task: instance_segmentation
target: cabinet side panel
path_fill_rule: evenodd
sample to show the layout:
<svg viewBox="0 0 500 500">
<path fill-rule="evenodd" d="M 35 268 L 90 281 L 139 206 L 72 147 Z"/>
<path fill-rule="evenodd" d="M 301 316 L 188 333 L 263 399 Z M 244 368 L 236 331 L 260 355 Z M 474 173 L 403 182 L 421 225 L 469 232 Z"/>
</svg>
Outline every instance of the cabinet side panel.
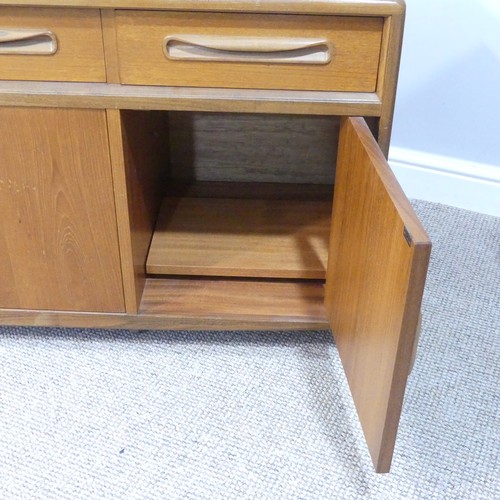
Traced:
<svg viewBox="0 0 500 500">
<path fill-rule="evenodd" d="M 108 128 L 113 168 L 114 185 L 118 216 L 119 233 L 127 313 L 137 313 L 143 292 L 146 278 L 146 260 L 162 198 L 166 188 L 165 180 L 168 173 L 168 114 L 163 112 L 107 110 Z"/>
<path fill-rule="evenodd" d="M 105 115 L 104 111 L 89 110 L 25 108 L 0 108 L 0 232 L 0 307 L 6 308 L 109 312 L 120 312 L 124 310 L 123 292 Z"/>
<path fill-rule="evenodd" d="M 378 142 L 380 147 L 386 158 L 388 157 L 391 134 L 398 77 L 404 25 L 404 6 L 401 11 L 385 19 L 384 26 L 382 44 L 381 58 L 377 88 L 377 93 L 382 99 L 382 111 L 380 119 L 380 125 L 378 133 Z"/>
</svg>

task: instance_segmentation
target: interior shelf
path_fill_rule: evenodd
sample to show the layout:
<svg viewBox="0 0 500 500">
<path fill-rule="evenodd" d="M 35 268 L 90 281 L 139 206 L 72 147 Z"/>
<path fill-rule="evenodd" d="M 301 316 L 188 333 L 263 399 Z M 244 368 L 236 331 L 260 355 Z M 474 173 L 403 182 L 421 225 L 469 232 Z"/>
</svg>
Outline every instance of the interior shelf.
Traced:
<svg viewBox="0 0 500 500">
<path fill-rule="evenodd" d="M 152 274 L 270 278 L 307 279 L 324 279 L 326 272 L 331 213 L 331 201 L 310 200 L 253 199 L 167 197 L 163 202 L 147 260 L 147 273 Z"/>
<path fill-rule="evenodd" d="M 138 317 L 142 317 L 150 329 L 164 325 L 165 318 L 181 327 L 189 328 L 210 329 L 214 327 L 220 329 L 259 329 L 324 328 L 328 328 L 328 322 L 324 299 L 324 282 L 309 280 L 304 281 L 262 280 L 225 278 L 164 278 L 160 279 L 148 278 L 146 283 Z"/>
</svg>

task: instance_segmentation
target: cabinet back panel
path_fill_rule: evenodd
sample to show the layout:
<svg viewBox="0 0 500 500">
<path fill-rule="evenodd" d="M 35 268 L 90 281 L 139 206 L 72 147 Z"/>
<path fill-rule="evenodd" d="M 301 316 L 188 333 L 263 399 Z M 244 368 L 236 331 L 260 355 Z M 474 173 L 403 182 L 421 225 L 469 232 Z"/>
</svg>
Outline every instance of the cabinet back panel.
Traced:
<svg viewBox="0 0 500 500">
<path fill-rule="evenodd" d="M 337 151 L 339 117 L 247 114 L 198 113 L 170 112 L 170 147 L 171 177 L 184 181 L 278 182 L 282 183 L 333 184 Z"/>
</svg>

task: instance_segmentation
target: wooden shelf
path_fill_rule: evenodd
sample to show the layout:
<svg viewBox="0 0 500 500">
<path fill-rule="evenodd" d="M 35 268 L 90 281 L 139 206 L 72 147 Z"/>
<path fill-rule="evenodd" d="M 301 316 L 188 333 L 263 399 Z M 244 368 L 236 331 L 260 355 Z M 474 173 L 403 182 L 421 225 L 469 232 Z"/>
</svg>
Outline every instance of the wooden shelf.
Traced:
<svg viewBox="0 0 500 500">
<path fill-rule="evenodd" d="M 161 209 L 147 261 L 147 273 L 152 274 L 258 277 L 267 278 L 324 279 L 326 271 L 331 212 L 331 203 L 327 201 L 309 201 L 199 198 L 166 198 Z"/>
<path fill-rule="evenodd" d="M 324 283 L 316 281 L 302 281 L 292 282 L 267 280 L 215 279 L 211 278 L 199 279 L 177 279 L 147 279 L 139 313 L 140 317 L 163 317 L 165 321 L 175 318 L 190 318 L 192 322 L 201 321 L 201 329 L 213 324 L 223 328 L 239 328 L 246 329 L 250 324 L 259 328 L 278 329 L 282 326 L 293 329 L 293 325 L 308 325 L 320 328 L 329 328 L 324 303 Z"/>
</svg>

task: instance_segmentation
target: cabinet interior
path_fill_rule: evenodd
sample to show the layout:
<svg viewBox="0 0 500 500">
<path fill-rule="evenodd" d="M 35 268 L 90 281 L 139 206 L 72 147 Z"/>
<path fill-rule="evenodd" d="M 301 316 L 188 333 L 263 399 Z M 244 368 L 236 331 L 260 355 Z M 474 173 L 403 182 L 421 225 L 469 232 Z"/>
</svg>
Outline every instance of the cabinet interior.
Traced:
<svg viewBox="0 0 500 500">
<path fill-rule="evenodd" d="M 242 297 L 242 303 L 249 303 L 249 297 L 243 287 L 255 293 L 256 279 L 262 287 L 261 295 L 287 296 L 286 285 L 298 284 L 307 288 L 289 290 L 300 301 L 313 297 L 317 301 L 326 273 L 340 118 L 334 116 L 273 115 L 188 112 L 120 111 L 129 197 L 131 225 L 144 228 L 140 217 L 148 219 L 150 237 L 143 253 L 147 282 L 142 298 L 142 307 L 168 307 L 165 303 L 174 286 L 178 304 L 183 291 L 192 292 L 196 279 L 205 287 L 215 287 L 223 279 L 226 291 L 228 279 L 232 281 L 232 295 Z M 179 282 L 189 277 L 189 289 L 183 289 Z M 221 298 L 214 288 L 209 296 Z M 253 286 L 244 285 L 250 279 Z"/>
</svg>

